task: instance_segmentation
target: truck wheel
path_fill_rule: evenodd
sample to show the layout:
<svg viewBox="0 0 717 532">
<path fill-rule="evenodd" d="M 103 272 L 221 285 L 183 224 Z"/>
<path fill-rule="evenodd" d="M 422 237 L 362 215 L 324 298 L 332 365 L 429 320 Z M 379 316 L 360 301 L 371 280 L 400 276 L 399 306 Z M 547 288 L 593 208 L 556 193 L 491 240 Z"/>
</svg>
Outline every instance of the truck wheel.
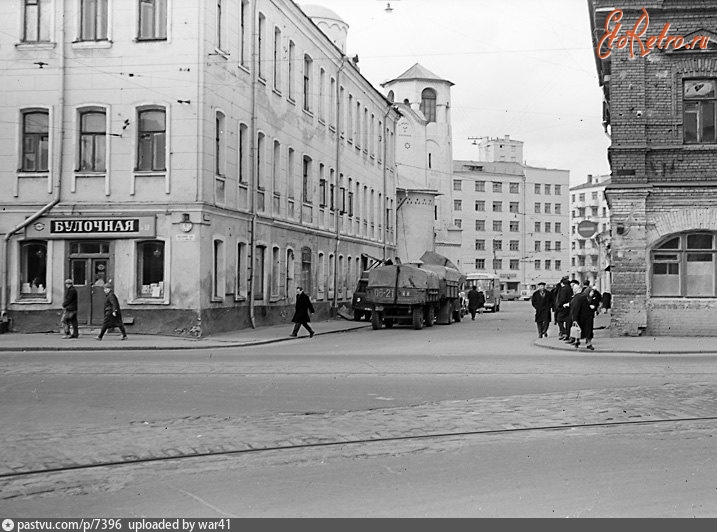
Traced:
<svg viewBox="0 0 717 532">
<path fill-rule="evenodd" d="M 435 319 L 435 311 L 434 306 L 430 305 L 426 307 L 425 314 L 425 323 L 426 327 L 431 327 L 434 325 Z"/>
<path fill-rule="evenodd" d="M 414 329 L 419 330 L 423 328 L 423 320 L 424 322 L 423 309 L 420 307 L 414 307 L 412 315 L 412 321 Z"/>
<path fill-rule="evenodd" d="M 373 311 L 371 315 L 371 319 L 372 329 L 375 330 L 381 329 L 382 321 L 379 311 Z"/>
<path fill-rule="evenodd" d="M 354 310 L 353 317 L 354 321 L 361 321 L 361 320 L 363 317 L 363 312 L 359 310 Z"/>
</svg>

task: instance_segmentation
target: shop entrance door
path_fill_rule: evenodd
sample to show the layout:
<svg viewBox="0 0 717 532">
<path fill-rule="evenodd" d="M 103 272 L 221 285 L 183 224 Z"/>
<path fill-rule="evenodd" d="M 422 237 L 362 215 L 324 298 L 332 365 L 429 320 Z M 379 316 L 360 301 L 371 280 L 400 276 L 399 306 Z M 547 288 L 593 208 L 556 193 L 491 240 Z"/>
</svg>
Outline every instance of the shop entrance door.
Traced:
<svg viewBox="0 0 717 532">
<path fill-rule="evenodd" d="M 109 242 L 84 241 L 70 243 L 70 265 L 71 277 L 78 293 L 78 323 L 85 325 L 101 325 L 103 318 L 103 312 L 105 296 L 102 286 L 111 280 L 110 269 Z"/>
</svg>

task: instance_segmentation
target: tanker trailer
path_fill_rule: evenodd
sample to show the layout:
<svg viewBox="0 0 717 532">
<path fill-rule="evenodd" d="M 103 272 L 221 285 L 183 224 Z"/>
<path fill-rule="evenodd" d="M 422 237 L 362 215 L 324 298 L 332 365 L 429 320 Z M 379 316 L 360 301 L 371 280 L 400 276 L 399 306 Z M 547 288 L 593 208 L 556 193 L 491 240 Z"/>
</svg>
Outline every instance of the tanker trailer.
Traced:
<svg viewBox="0 0 717 532">
<path fill-rule="evenodd" d="M 392 327 L 395 323 L 403 323 L 412 324 L 414 329 L 421 329 L 424 324 L 429 327 L 434 324 L 436 314 L 440 305 L 440 280 L 438 274 L 430 270 L 423 269 L 416 264 L 409 264 L 389 265 L 376 268 L 369 272 L 369 276 L 366 299 L 373 307 L 371 321 L 373 330 L 380 329 L 383 324 L 388 328 Z"/>
</svg>

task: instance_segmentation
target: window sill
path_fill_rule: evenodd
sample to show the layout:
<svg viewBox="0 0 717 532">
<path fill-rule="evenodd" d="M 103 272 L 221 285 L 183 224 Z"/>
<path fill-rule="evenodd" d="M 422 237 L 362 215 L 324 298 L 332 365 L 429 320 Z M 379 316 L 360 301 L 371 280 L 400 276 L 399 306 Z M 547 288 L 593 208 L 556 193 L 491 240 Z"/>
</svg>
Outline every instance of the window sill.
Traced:
<svg viewBox="0 0 717 532">
<path fill-rule="evenodd" d="M 282 93 L 281 90 L 275 87 L 276 88 L 272 89 L 273 94 L 274 94 L 279 97 L 282 97 Z"/>
<path fill-rule="evenodd" d="M 209 55 L 211 55 L 220 57 L 226 60 L 229 60 L 230 56 L 230 52 L 215 47 L 214 51 L 215 52 Z"/>
<path fill-rule="evenodd" d="M 166 175 L 166 171 L 139 171 L 135 170 L 134 172 L 134 176 L 137 177 L 156 177 L 165 178 L 167 174 Z"/>
<path fill-rule="evenodd" d="M 17 175 L 18 175 L 18 178 L 49 178 L 49 172 L 27 172 L 19 171 Z"/>
<path fill-rule="evenodd" d="M 84 41 L 76 41 L 72 43 L 72 49 L 108 49 L 113 46 L 113 42 L 109 40 L 86 40 Z"/>
<path fill-rule="evenodd" d="M 236 301 L 234 302 L 245 302 L 247 301 L 247 297 L 244 295 L 240 296 L 235 296 L 234 300 Z"/>
<path fill-rule="evenodd" d="M 75 175 L 76 178 L 103 178 L 107 177 L 105 172 L 86 172 L 76 171 L 74 175 Z"/>
<path fill-rule="evenodd" d="M 169 301 L 165 298 L 149 298 L 137 297 L 139 298 L 132 299 L 127 301 L 127 305 L 165 305 L 163 306 L 169 305 Z"/>
<path fill-rule="evenodd" d="M 49 50 L 53 49 L 57 46 L 57 42 L 22 42 L 14 44 L 17 50 Z"/>
<path fill-rule="evenodd" d="M 314 115 L 312 111 L 311 110 L 303 109 L 302 108 L 303 113 L 312 119 L 314 118 Z"/>
<path fill-rule="evenodd" d="M 156 43 L 167 42 L 168 40 L 166 37 L 162 38 L 139 38 L 139 37 L 134 39 L 135 44 L 136 43 Z"/>
<path fill-rule="evenodd" d="M 32 304 L 47 304 L 52 302 L 47 295 L 43 295 L 40 297 L 33 297 L 30 295 L 24 295 L 12 302 L 15 304 L 25 305 Z"/>
</svg>

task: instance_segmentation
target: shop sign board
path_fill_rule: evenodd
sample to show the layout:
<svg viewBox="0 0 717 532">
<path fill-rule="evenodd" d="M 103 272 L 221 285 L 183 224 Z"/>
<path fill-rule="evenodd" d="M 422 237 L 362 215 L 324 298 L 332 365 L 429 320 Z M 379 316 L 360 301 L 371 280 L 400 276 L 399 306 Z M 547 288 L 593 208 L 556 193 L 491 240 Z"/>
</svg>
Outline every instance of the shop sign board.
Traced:
<svg viewBox="0 0 717 532">
<path fill-rule="evenodd" d="M 156 220 L 154 216 L 139 216 L 131 217 L 76 218 L 72 217 L 40 218 L 26 227 L 25 234 L 27 238 L 50 239 L 75 238 L 117 238 L 156 237 Z"/>
</svg>

